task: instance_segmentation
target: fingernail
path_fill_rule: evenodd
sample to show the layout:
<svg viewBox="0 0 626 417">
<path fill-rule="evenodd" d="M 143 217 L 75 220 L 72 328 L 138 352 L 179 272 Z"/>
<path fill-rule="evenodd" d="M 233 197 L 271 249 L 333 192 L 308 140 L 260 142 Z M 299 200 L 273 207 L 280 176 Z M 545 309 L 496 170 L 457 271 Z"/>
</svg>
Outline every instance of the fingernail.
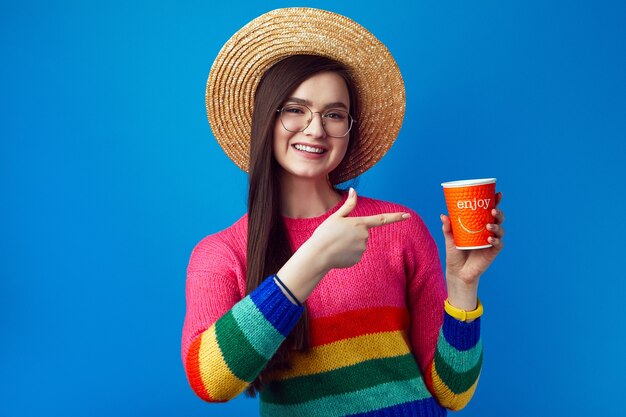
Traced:
<svg viewBox="0 0 626 417">
<path fill-rule="evenodd" d="M 352 197 L 354 194 L 354 190 L 351 186 L 349 189 L 349 197 Z"/>
<path fill-rule="evenodd" d="M 410 218 L 410 214 L 409 213 L 405 213 L 402 215 L 402 219 L 406 219 Z"/>
<path fill-rule="evenodd" d="M 488 224 L 487 227 L 488 229 L 493 230 L 495 229 L 495 225 L 491 224 Z"/>
</svg>

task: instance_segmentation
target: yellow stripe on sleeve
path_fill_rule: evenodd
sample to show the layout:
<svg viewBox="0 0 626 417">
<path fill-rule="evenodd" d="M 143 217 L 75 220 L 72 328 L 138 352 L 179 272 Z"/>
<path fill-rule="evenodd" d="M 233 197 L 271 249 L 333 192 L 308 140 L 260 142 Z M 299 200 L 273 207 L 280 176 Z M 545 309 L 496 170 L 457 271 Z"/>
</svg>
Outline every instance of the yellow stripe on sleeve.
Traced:
<svg viewBox="0 0 626 417">
<path fill-rule="evenodd" d="M 469 402 L 473 396 L 479 380 L 480 374 L 477 378 L 473 385 L 466 391 L 460 394 L 456 394 L 450 390 L 437 373 L 434 363 L 431 367 L 431 373 L 435 397 L 438 399 L 441 405 L 453 411 L 457 411 L 465 407 Z"/>
<path fill-rule="evenodd" d="M 217 342 L 215 331 L 215 324 L 202 334 L 201 343 L 198 354 L 200 373 L 202 381 L 211 398 L 218 401 L 223 401 L 231 399 L 235 397 L 247 387 L 248 383 L 237 378 L 228 367 Z"/>
</svg>

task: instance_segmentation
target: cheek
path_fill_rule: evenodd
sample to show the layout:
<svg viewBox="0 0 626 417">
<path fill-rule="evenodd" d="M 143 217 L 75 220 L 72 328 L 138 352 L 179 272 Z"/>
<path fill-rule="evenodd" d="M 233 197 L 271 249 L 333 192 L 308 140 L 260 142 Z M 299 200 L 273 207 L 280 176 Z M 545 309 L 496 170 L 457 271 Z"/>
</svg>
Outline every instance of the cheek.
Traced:
<svg viewBox="0 0 626 417">
<path fill-rule="evenodd" d="M 338 144 L 334 146 L 334 155 L 331 161 L 331 165 L 330 167 L 331 171 L 336 169 L 342 162 L 346 157 L 347 155 L 347 142 L 343 144 Z"/>
<path fill-rule="evenodd" d="M 274 127 L 272 144 L 273 154 L 274 157 L 279 164 L 284 167 L 285 162 L 287 157 L 286 155 L 288 151 L 290 135 L 283 128 L 279 121 Z"/>
<path fill-rule="evenodd" d="M 338 146 L 339 155 L 342 157 L 340 157 L 340 161 L 344 159 L 346 157 L 347 153 L 348 145 L 348 141 L 346 141 L 342 143 Z"/>
<path fill-rule="evenodd" d="M 288 132 L 284 129 L 279 121 L 277 121 L 274 127 L 273 132 L 273 139 L 274 147 L 285 146 L 290 138 L 290 132 Z"/>
</svg>

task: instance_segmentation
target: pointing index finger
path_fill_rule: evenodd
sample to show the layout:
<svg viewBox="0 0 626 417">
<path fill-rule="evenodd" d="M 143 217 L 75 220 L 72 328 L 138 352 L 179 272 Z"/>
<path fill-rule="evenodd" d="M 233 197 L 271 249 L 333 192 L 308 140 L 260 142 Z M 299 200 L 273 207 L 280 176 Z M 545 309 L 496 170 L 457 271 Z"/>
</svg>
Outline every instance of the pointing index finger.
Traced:
<svg viewBox="0 0 626 417">
<path fill-rule="evenodd" d="M 399 213 L 382 213 L 377 215 L 365 216 L 357 218 L 367 227 L 370 228 L 381 226 L 398 222 L 410 218 L 410 213 L 397 212 Z"/>
</svg>

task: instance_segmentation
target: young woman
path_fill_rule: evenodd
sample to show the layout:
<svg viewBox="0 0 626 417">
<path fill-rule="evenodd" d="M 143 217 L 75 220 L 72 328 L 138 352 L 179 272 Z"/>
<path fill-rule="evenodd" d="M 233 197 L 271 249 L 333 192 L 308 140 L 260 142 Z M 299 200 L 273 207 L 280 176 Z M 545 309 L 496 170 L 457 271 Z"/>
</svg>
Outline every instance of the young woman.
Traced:
<svg viewBox="0 0 626 417">
<path fill-rule="evenodd" d="M 445 283 L 434 240 L 417 213 L 400 205 L 358 196 L 352 188 L 346 193 L 335 185 L 359 174 L 379 160 L 395 138 L 403 117 L 404 97 L 385 74 L 374 80 L 367 75 L 371 65 L 348 54 L 346 31 L 359 31 L 359 41 L 350 46 L 356 51 L 363 47 L 363 38 L 381 46 L 369 32 L 343 16 L 314 9 L 283 9 L 261 16 L 238 32 L 224 47 L 212 69 L 207 90 L 207 105 L 211 126 L 228 155 L 249 172 L 248 213 L 229 228 L 205 238 L 193 249 L 187 273 L 187 313 L 183 330 L 182 357 L 191 388 L 206 401 L 228 401 L 247 389 L 249 394 L 260 392 L 262 416 L 440 416 L 466 405 L 475 390 L 481 368 L 480 315 L 483 311 L 477 296 L 478 280 L 502 248 L 503 213 L 494 209 L 494 223 L 488 226 L 496 234 L 489 249 L 461 251 L 454 247 L 448 216 L 440 216 L 446 244 L 446 278 Z M 268 62 L 255 66 L 259 76 L 254 91 L 249 139 L 242 148 L 249 148 L 249 160 L 235 158 L 237 143 L 225 132 L 245 117 L 246 101 L 228 96 L 246 83 L 224 75 L 234 68 L 224 62 L 246 61 L 245 55 L 228 46 L 257 38 L 246 51 L 264 51 Z M 334 40 L 301 47 L 304 39 L 321 34 Z M 370 61 L 392 59 L 385 49 L 369 57 Z M 289 45 L 301 46 L 297 52 L 285 52 Z M 282 46 L 272 53 L 268 40 Z M 386 131 L 392 138 L 371 134 Z M 394 61 L 389 72 L 398 71 Z"/>
</svg>

